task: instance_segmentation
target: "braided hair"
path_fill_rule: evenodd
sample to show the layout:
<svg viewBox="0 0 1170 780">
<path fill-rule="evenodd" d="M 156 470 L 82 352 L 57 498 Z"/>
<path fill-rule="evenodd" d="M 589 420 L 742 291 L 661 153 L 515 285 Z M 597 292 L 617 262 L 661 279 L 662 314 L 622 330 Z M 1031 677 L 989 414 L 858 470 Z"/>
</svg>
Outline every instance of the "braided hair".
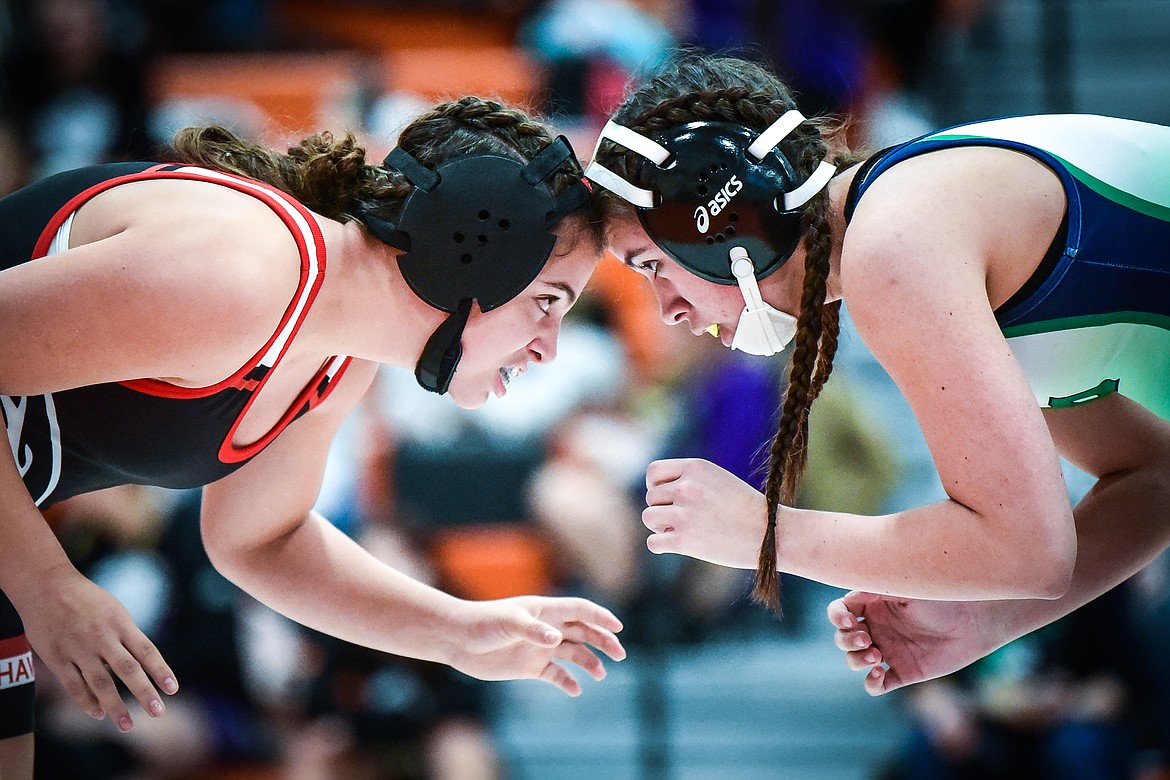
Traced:
<svg viewBox="0 0 1170 780">
<path fill-rule="evenodd" d="M 781 614 L 776 545 L 777 512 L 782 504 L 792 505 L 807 461 L 809 411 L 831 372 L 838 341 L 839 302 L 825 303 L 833 240 L 827 191 L 823 189 L 804 206 L 801 218 L 805 262 L 804 279 L 787 387 L 776 432 L 771 444 L 765 492 L 768 522 L 760 550 L 753 599 Z M 791 93 L 772 72 L 757 63 L 734 57 L 682 51 L 633 92 L 613 116 L 615 122 L 647 135 L 695 121 L 730 121 L 762 132 L 785 112 L 797 106 Z M 840 135 L 843 127 L 823 117 L 804 122 L 779 145 L 801 177 L 808 177 L 830 150 L 826 139 Z M 598 149 L 597 160 L 639 187 L 648 185 L 644 159 L 611 142 Z M 597 195 L 602 213 L 609 218 L 631 216 L 633 206 L 606 190 Z M 837 155 L 831 160 L 839 166 L 857 161 L 849 155 Z"/>
<path fill-rule="evenodd" d="M 344 222 L 360 221 L 360 215 L 367 212 L 395 223 L 413 186 L 400 172 L 367 162 L 365 149 L 349 131 L 339 138 L 326 131 L 305 138 L 282 154 L 244 139 L 219 125 L 180 129 L 171 144 L 176 161 L 228 172 L 263 182 L 289 194 L 322 216 Z M 520 161 L 532 160 L 552 139 L 547 128 L 526 113 L 493 100 L 470 96 L 439 104 L 410 123 L 399 135 L 398 145 L 432 171 L 443 163 L 466 154 L 486 153 L 507 156 Z M 581 173 L 576 165 L 564 165 L 548 181 L 554 193 L 559 193 L 581 179 Z M 602 243 L 599 219 L 586 212 L 583 233 L 600 250 Z"/>
</svg>

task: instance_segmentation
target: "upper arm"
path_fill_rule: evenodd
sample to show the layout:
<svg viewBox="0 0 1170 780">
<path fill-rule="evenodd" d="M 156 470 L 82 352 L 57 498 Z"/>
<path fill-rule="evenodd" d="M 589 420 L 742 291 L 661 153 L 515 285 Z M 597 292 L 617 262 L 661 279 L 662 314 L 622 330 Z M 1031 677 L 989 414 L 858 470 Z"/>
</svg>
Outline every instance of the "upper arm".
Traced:
<svg viewBox="0 0 1170 780">
<path fill-rule="evenodd" d="M 30 395 L 96 383 L 155 377 L 211 384 L 236 370 L 270 335 L 296 285 L 298 264 L 295 243 L 274 215 L 258 220 L 249 202 L 241 209 L 222 209 L 211 218 L 191 211 L 221 193 L 201 191 L 193 204 L 170 203 L 154 208 L 147 204 L 139 215 L 100 237 L 69 250 L 0 271 L 0 393 Z"/>
<path fill-rule="evenodd" d="M 332 440 L 347 415 L 352 411 L 373 380 L 378 364 L 354 360 L 325 402 L 290 425 L 263 451 L 234 473 L 204 488 L 202 506 L 202 524 L 204 544 L 219 566 L 227 556 L 261 546 L 290 532 L 300 525 L 316 502 Z"/>
<path fill-rule="evenodd" d="M 948 496 L 982 515 L 1068 522 L 1068 501 L 1053 443 L 1027 381 L 995 319 L 987 294 L 988 260 L 992 242 L 987 236 L 987 221 L 961 191 L 950 191 L 945 182 L 892 178 L 887 182 L 879 180 L 868 200 L 862 202 L 851 225 L 842 262 L 842 276 L 846 299 L 860 335 L 905 395 L 922 430 Z"/>
</svg>

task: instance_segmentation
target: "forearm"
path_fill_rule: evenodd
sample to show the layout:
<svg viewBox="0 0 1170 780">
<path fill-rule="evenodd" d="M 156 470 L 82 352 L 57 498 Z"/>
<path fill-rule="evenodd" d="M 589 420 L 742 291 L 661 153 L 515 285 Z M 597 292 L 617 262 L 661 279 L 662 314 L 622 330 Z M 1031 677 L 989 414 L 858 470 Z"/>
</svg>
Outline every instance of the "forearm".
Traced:
<svg viewBox="0 0 1170 780">
<path fill-rule="evenodd" d="M 991 602 L 980 606 L 987 632 L 1004 643 L 1038 628 L 1069 613 L 1119 584 L 1142 569 L 1170 545 L 1170 481 L 1156 470 L 1146 469 L 1102 478 L 1077 506 L 1075 512 L 1079 553 L 1071 585 L 1063 597 L 1053 601 L 1031 600 Z"/>
<path fill-rule="evenodd" d="M 263 603 L 300 624 L 353 643 L 404 656 L 448 663 L 454 643 L 459 641 L 457 616 L 462 601 L 410 578 L 376 559 L 314 511 L 291 531 L 246 551 L 213 554 L 213 562 L 226 577 Z"/>
<path fill-rule="evenodd" d="M 956 502 L 951 500 L 881 516 L 864 516 L 822 511 L 781 508 L 777 531 L 779 570 L 842 588 L 921 599 L 966 600 L 1011 599 L 1060 595 L 1067 586 L 1067 562 L 1076 551 L 1070 523 L 1068 539 L 1047 547 L 1036 530 L 1032 544 L 1047 548 L 1036 554 L 1020 542 L 1021 534 L 1001 531 L 1011 518 L 990 518 Z M 1028 521 L 1022 517 L 1013 522 L 1022 524 Z"/>
<path fill-rule="evenodd" d="M 0 517 L 0 550 L 4 550 L 4 559 L 0 566 L 0 588 L 19 606 L 25 598 L 43 587 L 50 573 L 62 569 L 71 570 L 72 566 L 59 542 L 33 501 L 22 481 L 10 452 L 6 450 L 0 454 L 0 503 L 3 507 Z"/>
</svg>

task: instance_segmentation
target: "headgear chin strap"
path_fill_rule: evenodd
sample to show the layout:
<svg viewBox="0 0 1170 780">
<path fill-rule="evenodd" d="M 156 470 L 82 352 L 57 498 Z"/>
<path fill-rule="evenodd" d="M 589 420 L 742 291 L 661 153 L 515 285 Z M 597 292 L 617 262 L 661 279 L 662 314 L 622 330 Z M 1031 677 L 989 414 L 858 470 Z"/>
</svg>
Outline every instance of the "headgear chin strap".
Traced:
<svg viewBox="0 0 1170 780">
<path fill-rule="evenodd" d="M 736 285 L 729 253 L 734 246 L 746 249 L 757 265 L 756 278 L 765 278 L 785 262 L 800 242 L 802 207 L 829 182 L 837 169 L 824 159 L 803 182 L 778 145 L 806 119 L 798 110 L 789 110 L 760 134 L 738 123 L 696 121 L 649 137 L 611 121 L 603 128 L 597 145 L 609 140 L 644 158 L 641 177 L 650 187 L 641 188 L 597 162 L 597 149 L 584 176 L 634 205 L 639 219 L 653 241 L 689 271 L 711 282 Z"/>
<path fill-rule="evenodd" d="M 450 314 L 426 342 L 415 370 L 416 379 L 423 388 L 441 394 L 446 392 L 462 353 L 461 338 L 474 301 L 485 313 L 514 298 L 536 278 L 551 254 L 556 241 L 552 228 L 564 217 L 582 206 L 589 194 L 583 181 L 555 195 L 548 181 L 567 161 L 578 165 L 568 140 L 560 135 L 527 163 L 498 155 L 471 153 L 429 170 L 399 146 L 386 157 L 383 165 L 400 171 L 415 187 L 404 203 L 396 224 L 365 211 L 360 217 L 369 230 L 382 241 L 404 252 L 397 259 L 404 279 L 416 295 L 434 307 Z"/>
</svg>

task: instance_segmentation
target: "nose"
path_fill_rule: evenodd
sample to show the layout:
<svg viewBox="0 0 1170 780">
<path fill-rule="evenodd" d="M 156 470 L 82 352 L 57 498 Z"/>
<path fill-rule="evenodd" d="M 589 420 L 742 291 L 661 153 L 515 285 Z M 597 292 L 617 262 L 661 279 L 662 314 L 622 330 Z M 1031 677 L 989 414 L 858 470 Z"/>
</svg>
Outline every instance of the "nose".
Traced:
<svg viewBox="0 0 1170 780">
<path fill-rule="evenodd" d="M 556 359 L 558 338 L 560 327 L 560 319 L 541 331 L 529 345 L 528 349 L 531 360 L 535 363 L 549 363 Z"/>
<path fill-rule="evenodd" d="M 676 295 L 665 295 L 656 287 L 655 294 L 659 304 L 661 320 L 668 325 L 675 325 L 684 322 L 689 314 L 689 308 L 685 300 Z"/>
</svg>

